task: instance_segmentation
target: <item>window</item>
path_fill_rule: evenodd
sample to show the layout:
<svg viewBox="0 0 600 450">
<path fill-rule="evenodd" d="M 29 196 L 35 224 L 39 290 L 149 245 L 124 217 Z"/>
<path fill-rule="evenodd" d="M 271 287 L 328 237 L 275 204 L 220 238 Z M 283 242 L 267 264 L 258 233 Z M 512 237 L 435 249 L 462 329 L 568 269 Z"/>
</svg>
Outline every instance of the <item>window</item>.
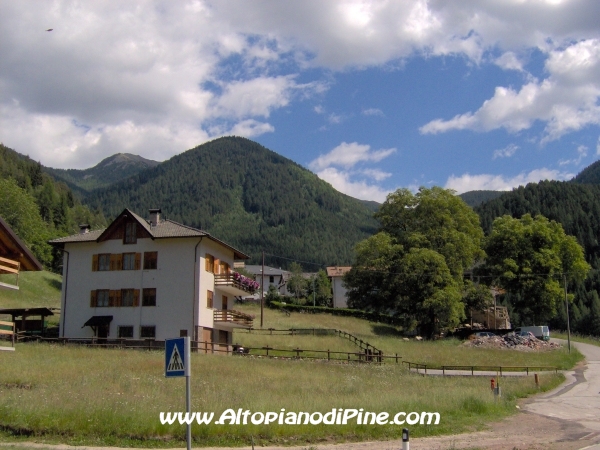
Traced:
<svg viewBox="0 0 600 450">
<path fill-rule="evenodd" d="M 133 338 L 133 326 L 119 326 L 118 329 L 118 338 Z"/>
<path fill-rule="evenodd" d="M 208 272 L 213 272 L 214 274 L 214 258 L 212 255 L 208 254 L 206 254 L 205 257 L 205 270 Z"/>
<path fill-rule="evenodd" d="M 121 295 L 121 306 L 125 307 L 129 307 L 133 306 L 133 300 L 134 294 L 133 289 L 123 289 Z"/>
<path fill-rule="evenodd" d="M 109 294 L 108 289 L 98 289 L 96 292 L 96 306 L 101 307 L 107 307 L 110 303 L 109 298 Z"/>
<path fill-rule="evenodd" d="M 144 288 L 143 291 L 143 295 L 142 306 L 156 306 L 156 289 L 154 288 Z"/>
<path fill-rule="evenodd" d="M 228 308 L 228 297 L 226 296 L 222 296 L 222 308 L 223 310 L 227 310 Z"/>
<path fill-rule="evenodd" d="M 135 260 L 136 254 L 134 253 L 124 253 L 123 256 L 122 269 L 125 270 L 135 270 Z"/>
<path fill-rule="evenodd" d="M 155 338 L 156 336 L 156 327 L 154 326 L 141 326 L 140 329 L 140 338 Z"/>
<path fill-rule="evenodd" d="M 274 283 L 274 276 L 269 276 L 269 281 L 270 283 Z"/>
<path fill-rule="evenodd" d="M 137 229 L 136 225 L 138 225 L 134 222 L 129 222 L 125 224 L 124 244 L 135 244 L 137 241 Z"/>
<path fill-rule="evenodd" d="M 157 252 L 155 251 L 153 252 L 145 252 L 144 255 L 144 270 L 150 270 L 157 269 Z"/>
<path fill-rule="evenodd" d="M 207 308 L 213 308 L 213 292 L 209 290 L 208 292 L 207 290 Z"/>
<path fill-rule="evenodd" d="M 133 289 L 123 289 L 120 291 L 116 291 L 120 294 L 119 297 L 119 302 L 115 301 L 115 306 L 130 307 L 134 307 L 139 306 L 139 290 Z"/>
<path fill-rule="evenodd" d="M 98 257 L 98 270 L 101 271 L 109 271 L 110 269 L 110 263 L 111 255 L 109 254 L 99 254 Z"/>
</svg>

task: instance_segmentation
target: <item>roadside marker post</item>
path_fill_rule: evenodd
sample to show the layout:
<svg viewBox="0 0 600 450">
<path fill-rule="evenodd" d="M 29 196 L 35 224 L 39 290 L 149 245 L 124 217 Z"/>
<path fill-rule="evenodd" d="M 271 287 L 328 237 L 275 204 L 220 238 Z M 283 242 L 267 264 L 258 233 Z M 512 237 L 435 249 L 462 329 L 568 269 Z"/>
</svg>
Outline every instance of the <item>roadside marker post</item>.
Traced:
<svg viewBox="0 0 600 450">
<path fill-rule="evenodd" d="M 190 341 L 190 337 L 179 337 L 181 338 L 165 339 L 165 377 L 169 378 L 174 377 L 186 377 L 186 410 L 189 419 L 191 412 L 191 399 L 190 378 L 191 374 Z M 191 423 L 187 423 L 186 430 L 187 450 L 191 450 Z"/>
<path fill-rule="evenodd" d="M 409 450 L 409 431 L 407 428 L 403 428 L 402 433 L 402 450 Z"/>
</svg>

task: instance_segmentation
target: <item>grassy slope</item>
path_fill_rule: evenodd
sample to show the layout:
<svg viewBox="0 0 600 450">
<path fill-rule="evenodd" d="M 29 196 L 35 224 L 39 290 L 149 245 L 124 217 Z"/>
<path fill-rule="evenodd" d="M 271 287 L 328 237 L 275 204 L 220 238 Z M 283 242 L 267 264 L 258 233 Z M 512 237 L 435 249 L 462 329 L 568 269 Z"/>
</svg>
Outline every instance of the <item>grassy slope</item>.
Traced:
<svg viewBox="0 0 600 450">
<path fill-rule="evenodd" d="M 264 328 L 286 329 L 293 328 L 335 328 L 348 332 L 369 343 L 390 356 L 397 354 L 407 361 L 436 365 L 503 365 L 522 366 L 545 365 L 556 366 L 564 369 L 572 367 L 582 356 L 576 351 L 570 355 L 563 349 L 550 352 L 522 352 L 498 349 L 465 348 L 459 340 L 447 340 L 432 342 L 404 341 L 394 327 L 379 323 L 372 323 L 364 320 L 348 317 L 333 316 L 328 314 L 309 314 L 293 313 L 289 316 L 279 311 L 264 308 Z M 333 336 L 327 337 L 326 344 L 317 348 L 312 347 L 322 338 L 309 336 L 275 336 L 252 334 L 237 330 L 234 334 L 234 342 L 250 347 L 262 347 L 268 345 L 272 347 L 292 349 L 296 347 L 319 350 L 356 351 L 355 347 L 346 340 Z M 260 327 L 260 308 L 255 305 L 235 305 L 236 309 L 255 316 L 255 326 Z"/>
<path fill-rule="evenodd" d="M 161 425 L 158 418 L 161 411 L 181 411 L 184 406 L 184 380 L 164 379 L 164 353 L 126 350 L 104 350 L 44 344 L 17 344 L 16 351 L 2 355 L 2 369 L 0 373 L 0 435 L 5 440 L 33 439 L 48 442 L 66 442 L 71 444 L 172 447 L 183 443 L 185 428 L 179 425 Z M 501 402 L 494 402 L 487 378 L 422 377 L 409 375 L 401 365 L 387 364 L 383 366 L 332 364 L 310 361 L 289 361 L 209 355 L 195 355 L 192 359 L 192 410 L 219 413 L 229 408 L 242 408 L 261 412 L 286 410 L 327 413 L 334 408 L 360 408 L 375 412 L 421 411 L 440 412 L 442 422 L 437 426 L 410 426 L 414 437 L 483 428 L 488 423 L 514 412 L 516 399 L 536 392 L 532 378 L 502 380 L 504 395 Z M 293 314 L 289 316 L 266 309 L 264 326 L 273 328 L 316 327 L 344 329 L 383 349 L 388 354 L 396 351 L 408 359 L 422 361 L 463 361 L 467 358 L 492 359 L 505 364 L 513 363 L 516 352 L 493 352 L 462 348 L 454 341 L 431 343 L 403 341 L 396 336 L 393 328 L 356 319 L 321 315 Z M 345 426 L 271 425 L 193 425 L 194 445 L 248 445 L 252 435 L 256 443 L 305 444 L 327 441 L 364 440 L 399 438 L 403 426 L 358 425 L 351 423 Z M 59 278 L 49 273 L 28 274 L 11 306 L 57 306 Z M 295 342 L 237 332 L 234 339 L 244 342 L 249 339 L 270 339 L 265 344 L 303 347 L 321 344 L 346 349 L 349 343 L 339 338 L 297 337 Z M 544 375 L 542 379 L 543 389 L 554 387 L 562 380 L 562 376 Z M 547 358 L 565 361 L 560 351 L 544 355 L 544 364 L 551 364 Z M 255 306 L 235 306 L 259 317 L 260 309 Z M 538 355 L 524 354 L 531 365 Z M 8 304 L 10 298 L 2 292 L 1 304 Z"/>
<path fill-rule="evenodd" d="M 60 308 L 62 276 L 46 271 L 40 272 L 21 272 L 18 283 L 19 290 L 0 289 L 0 309 L 9 308 L 28 308 L 39 307 Z M 6 283 L 15 284 L 15 279 L 14 275 L 0 275 L 0 280 Z M 54 323 L 58 323 L 58 314 L 48 318 L 49 322 Z"/>
</svg>

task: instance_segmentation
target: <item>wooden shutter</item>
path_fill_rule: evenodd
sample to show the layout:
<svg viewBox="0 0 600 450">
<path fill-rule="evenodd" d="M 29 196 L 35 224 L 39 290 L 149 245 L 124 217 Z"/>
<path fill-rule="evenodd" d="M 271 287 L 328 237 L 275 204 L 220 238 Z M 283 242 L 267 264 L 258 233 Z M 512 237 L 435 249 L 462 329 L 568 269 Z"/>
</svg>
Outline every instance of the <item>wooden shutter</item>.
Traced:
<svg viewBox="0 0 600 450">
<path fill-rule="evenodd" d="M 92 271 L 98 271 L 99 257 L 99 255 L 98 254 L 94 254 L 92 260 Z"/>
<path fill-rule="evenodd" d="M 90 306 L 92 307 L 96 307 L 97 305 L 97 292 L 96 290 L 92 290 L 91 293 L 91 297 Z"/>
<path fill-rule="evenodd" d="M 133 298 L 133 306 L 135 307 L 139 306 L 140 290 L 138 289 L 134 289 Z"/>
<path fill-rule="evenodd" d="M 213 270 L 214 274 L 219 274 L 220 266 L 220 261 L 219 259 L 215 259 L 214 261 L 214 265 Z"/>
<path fill-rule="evenodd" d="M 134 270 L 140 270 L 141 264 L 141 253 L 136 253 L 135 256 L 135 261 Z"/>
</svg>

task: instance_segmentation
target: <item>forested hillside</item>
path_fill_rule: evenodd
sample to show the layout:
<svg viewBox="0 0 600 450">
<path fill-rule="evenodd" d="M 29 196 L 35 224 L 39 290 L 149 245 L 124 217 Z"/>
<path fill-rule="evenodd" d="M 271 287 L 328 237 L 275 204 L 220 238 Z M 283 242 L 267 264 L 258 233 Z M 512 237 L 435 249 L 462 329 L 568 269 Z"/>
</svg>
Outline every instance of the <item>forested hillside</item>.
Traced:
<svg viewBox="0 0 600 450">
<path fill-rule="evenodd" d="M 252 262 L 257 263 L 263 249 L 267 254 L 267 264 L 286 267 L 291 261 L 273 255 L 325 265 L 351 263 L 354 245 L 377 231 L 377 222 L 372 218 L 373 204 L 363 202 L 340 193 L 314 174 L 295 163 L 245 138 L 225 137 L 207 143 L 176 156 L 152 169 L 148 169 L 110 187 L 93 191 L 85 201 L 92 209 L 101 208 L 107 217 L 114 217 L 127 206 L 145 217 L 149 208 L 161 208 L 165 217 L 192 226 L 204 229 L 252 256 Z M 306 269 L 313 270 L 319 267 L 305 265 Z"/>
<path fill-rule="evenodd" d="M 41 164 L 30 159 L 5 146 L 0 143 L 0 181 L 2 185 L 0 200 L 0 214 L 33 251 L 37 258 L 47 267 L 56 266 L 59 260 L 53 261 L 50 246 L 45 242 L 52 238 L 77 233 L 79 223 L 87 223 L 96 228 L 105 226 L 106 222 L 101 212 L 92 212 L 80 202 L 66 184 L 55 180 L 43 171 Z"/>
<path fill-rule="evenodd" d="M 504 192 L 500 191 L 486 190 L 477 190 L 475 191 L 469 191 L 459 195 L 463 200 L 467 204 L 472 207 L 476 207 L 487 201 L 494 199 L 502 195 Z"/>
<path fill-rule="evenodd" d="M 561 223 L 566 233 L 575 236 L 580 244 L 584 247 L 587 261 L 592 265 L 592 272 L 584 283 L 569 286 L 568 291 L 575 294 L 575 301 L 571 312 L 572 328 L 583 333 L 592 333 L 600 335 L 600 300 L 597 293 L 600 288 L 600 247 L 599 243 L 600 231 L 600 185 L 592 184 L 581 184 L 573 182 L 544 181 L 539 183 L 531 183 L 524 187 L 519 187 L 475 208 L 480 217 L 482 226 L 487 235 L 490 230 L 494 219 L 506 214 L 518 219 L 527 213 L 534 215 L 540 214 L 550 219 Z M 560 315 L 553 324 L 555 328 L 566 328 L 566 315 L 564 307 Z M 595 177 L 595 171 L 585 169 L 583 173 L 590 177 Z"/>
</svg>

